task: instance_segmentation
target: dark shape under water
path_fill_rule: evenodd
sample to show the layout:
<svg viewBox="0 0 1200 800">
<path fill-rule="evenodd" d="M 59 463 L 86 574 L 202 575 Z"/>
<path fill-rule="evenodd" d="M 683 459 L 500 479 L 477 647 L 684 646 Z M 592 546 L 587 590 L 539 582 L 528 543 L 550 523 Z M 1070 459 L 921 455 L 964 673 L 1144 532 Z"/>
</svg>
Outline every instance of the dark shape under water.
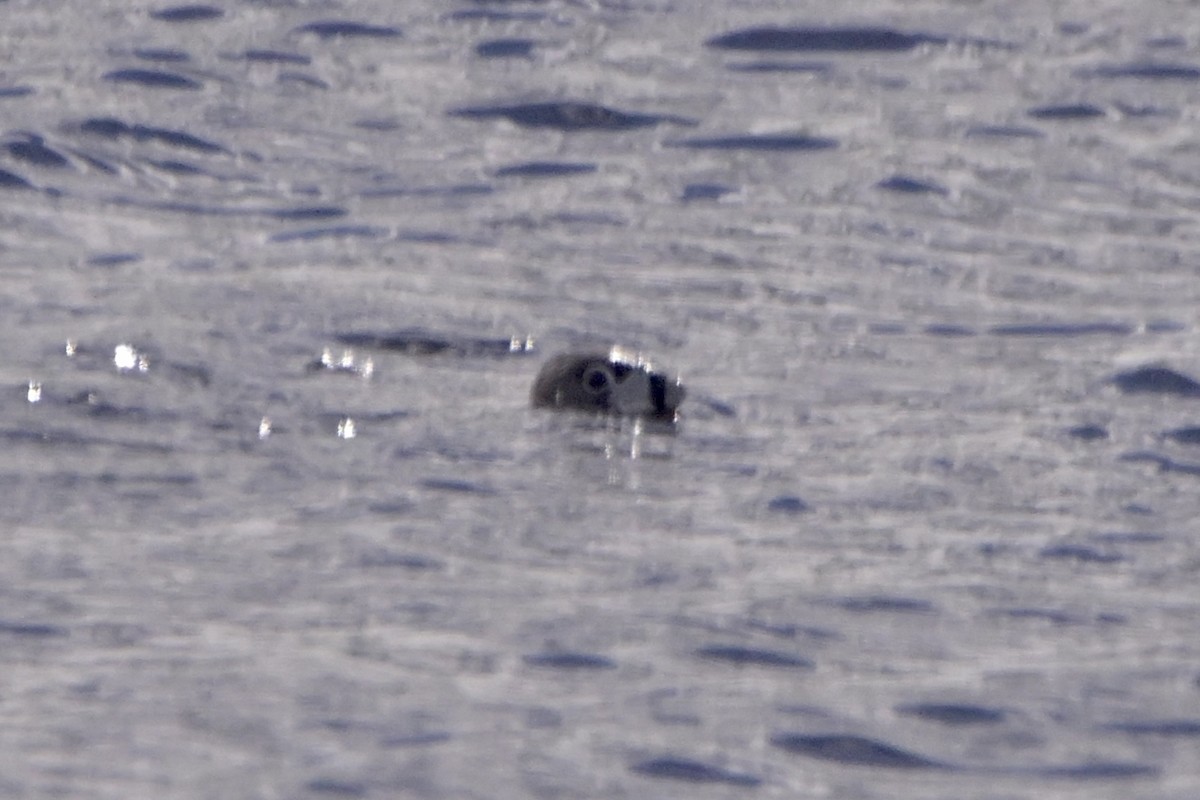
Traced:
<svg viewBox="0 0 1200 800">
<path fill-rule="evenodd" d="M 813 662 L 806 658 L 782 652 L 741 646 L 723 645 L 711 645 L 696 649 L 695 655 L 706 660 L 726 662 L 740 666 L 761 666 L 778 668 L 809 669 L 815 668 Z"/>
<path fill-rule="evenodd" d="M 535 43 L 532 39 L 510 38 L 506 39 L 498 39 L 481 42 L 474 48 L 476 55 L 482 58 L 522 58 L 531 56 Z"/>
<path fill-rule="evenodd" d="M 674 116 L 625 112 L 596 104 L 568 101 L 506 105 L 465 107 L 451 110 L 449 115 L 472 119 L 486 119 L 503 118 L 523 127 L 540 127 L 553 128 L 565 131 L 598 130 L 616 131 L 650 127 L 663 123 L 694 124 L 693 121 Z"/>
<path fill-rule="evenodd" d="M 758 27 L 735 31 L 711 38 L 704 43 L 708 46 L 723 49 L 762 51 L 899 52 L 911 50 L 922 44 L 945 44 L 946 38 L 927 34 L 914 34 L 881 27 L 801 27 L 797 28 Z"/>
<path fill-rule="evenodd" d="M 880 767 L 917 770 L 922 769 L 950 769 L 949 765 L 906 751 L 876 740 L 854 735 L 811 735 L 796 733 L 785 733 L 772 737 L 771 744 L 791 753 L 848 765 Z"/>
<path fill-rule="evenodd" d="M 340 344 L 350 347 L 361 347 L 385 350 L 411 356 L 449 355 L 464 356 L 507 356 L 531 354 L 535 349 L 531 340 L 516 337 L 508 338 L 481 338 L 449 336 L 432 333 L 419 328 L 386 333 L 357 333 L 351 332 L 335 334 L 334 339 Z"/>
<path fill-rule="evenodd" d="M 305 24 L 294 30 L 299 33 L 311 33 L 322 39 L 350 37 L 363 38 L 394 38 L 402 36 L 402 30 L 389 26 L 381 26 L 351 21 L 327 20 Z"/>
<path fill-rule="evenodd" d="M 677 757 L 661 757 L 640 762 L 631 766 L 630 771 L 649 777 L 675 780 L 700 784 L 721 784 L 746 787 L 754 787 L 761 784 L 761 779 L 753 775 L 733 772 L 701 762 Z"/>
<path fill-rule="evenodd" d="M 193 4 L 164 8 L 150 13 L 151 18 L 161 21 L 174 23 L 185 22 L 205 21 L 222 17 L 225 13 L 219 8 L 207 5 Z"/>
<path fill-rule="evenodd" d="M 1157 366 L 1145 366 L 1129 371 L 1118 373 L 1113 380 L 1120 390 L 1127 393 L 1148 393 L 1173 395 L 1183 397 L 1200 397 L 1200 383 L 1185 375 L 1165 367 Z"/>
<path fill-rule="evenodd" d="M 685 139 L 666 142 L 667 146 L 695 149 L 739 150 L 774 152 L 815 151 L 835 148 L 839 145 L 836 139 L 798 134 L 791 135 L 747 134 L 718 137 Z"/>
<path fill-rule="evenodd" d="M 1104 110 L 1096 106 L 1088 104 L 1069 104 L 1067 105 L 1051 105 L 1038 107 L 1028 110 L 1028 115 L 1033 118 L 1050 121 L 1072 121 L 1093 119 L 1106 116 Z"/>
<path fill-rule="evenodd" d="M 583 174 L 589 174 L 597 171 L 597 165 L 590 163 L 566 162 L 552 162 L 539 161 L 513 165 L 497 169 L 494 174 L 498 177 L 521 177 L 538 178 L 561 177 Z"/>
<path fill-rule="evenodd" d="M 103 75 L 104 80 L 121 83 L 129 83 L 148 88 L 195 90 L 202 88 L 201 83 L 185 76 L 164 71 L 134 68 L 111 71 Z"/>
<path fill-rule="evenodd" d="M 947 725 L 956 726 L 999 723 L 1005 719 L 1006 714 L 1005 710 L 972 705 L 935 703 L 918 703 L 920 704 L 901 705 L 894 708 L 897 713 Z"/>
<path fill-rule="evenodd" d="M 948 191 L 939 185 L 903 175 L 897 175 L 875 184 L 877 188 L 900 193 L 913 194 L 931 193 L 945 195 Z"/>
</svg>

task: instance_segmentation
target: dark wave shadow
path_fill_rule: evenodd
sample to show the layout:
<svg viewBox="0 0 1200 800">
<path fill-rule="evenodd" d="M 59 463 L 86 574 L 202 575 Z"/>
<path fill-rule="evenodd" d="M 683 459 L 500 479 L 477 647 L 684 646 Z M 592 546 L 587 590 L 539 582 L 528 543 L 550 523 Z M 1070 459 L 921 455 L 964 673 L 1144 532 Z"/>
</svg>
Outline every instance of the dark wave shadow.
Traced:
<svg viewBox="0 0 1200 800">
<path fill-rule="evenodd" d="M 187 52 L 175 49 L 155 48 L 140 48 L 132 51 L 134 56 L 140 60 L 148 61 L 158 63 L 184 63 L 190 61 L 191 57 Z"/>
<path fill-rule="evenodd" d="M 949 194 L 945 188 L 935 183 L 921 180 L 906 175 L 897 175 L 876 184 L 876 188 L 904 194 L 933 194 L 944 195 Z"/>
<path fill-rule="evenodd" d="M 821 74 L 832 71 L 832 65 L 822 62 L 798 62 L 765 60 L 727 64 L 726 69 L 736 72 L 763 73 L 771 73 L 775 72 L 792 73 Z"/>
<path fill-rule="evenodd" d="M 713 200 L 718 200 L 725 195 L 737 191 L 735 188 L 719 184 L 709 183 L 692 183 L 685 186 L 680 197 L 681 201 L 686 202 Z"/>
<path fill-rule="evenodd" d="M 739 666 L 760 666 L 776 668 L 803 669 L 807 670 L 816 667 L 810 659 L 784 652 L 731 645 L 711 645 L 695 649 L 694 654 L 703 660 L 723 662 Z"/>
<path fill-rule="evenodd" d="M 1117 460 L 1124 462 L 1139 463 L 1151 463 L 1156 465 L 1161 473 L 1172 473 L 1196 476 L 1200 476 L 1200 464 L 1189 463 L 1177 461 L 1163 455 L 1147 451 L 1138 451 L 1121 454 Z"/>
<path fill-rule="evenodd" d="M 546 19 L 548 14 L 538 11 L 516 11 L 498 10 L 490 8 L 475 8 L 455 11 L 446 15 L 446 19 L 452 21 L 474 22 L 478 21 L 485 22 L 538 22 Z M 504 0 L 500 2 L 504 5 Z"/>
<path fill-rule="evenodd" d="M 367 797 L 368 788 L 366 784 L 328 778 L 319 778 L 308 781 L 304 787 L 310 792 L 320 795 L 325 795 L 337 797 Z"/>
<path fill-rule="evenodd" d="M 140 124 L 129 124 L 119 119 L 111 117 L 97 117 L 84 120 L 79 127 L 80 132 L 108 139 L 118 139 L 127 137 L 139 142 L 154 142 L 173 147 L 204 153 L 229 153 L 227 149 L 220 145 L 184 131 Z"/>
<path fill-rule="evenodd" d="M 767 504 L 767 510 L 773 512 L 783 514 L 798 514 L 812 511 L 812 507 L 800 497 L 795 495 L 780 495 L 771 499 Z"/>
<path fill-rule="evenodd" d="M 873 596 L 849 597 L 840 599 L 834 602 L 839 607 L 849 611 L 864 613 L 889 612 L 894 613 L 928 614 L 935 613 L 937 609 L 931 602 L 918 599 L 872 595 Z"/>
<path fill-rule="evenodd" d="M 1068 560 L 1081 563 L 1110 564 L 1119 563 L 1125 561 L 1125 557 L 1118 553 L 1103 551 L 1083 545 L 1073 544 L 1060 544 L 1043 548 L 1038 554 L 1038 558 L 1053 560 Z"/>
<path fill-rule="evenodd" d="M 344 332 L 335 334 L 333 338 L 340 344 L 350 347 L 373 348 L 413 356 L 449 355 L 462 356 L 516 356 L 533 354 L 536 350 L 531 341 L 520 337 L 502 338 L 469 337 L 435 334 L 419 328 L 385 333 Z"/>
<path fill-rule="evenodd" d="M 1096 322 L 1098 323 L 1044 323 L 1000 325 L 991 327 L 988 331 L 995 335 L 1020 337 L 1024 336 L 1035 337 L 1071 337 L 1095 335 L 1111 335 L 1124 336 L 1131 335 L 1135 330 L 1132 326 L 1120 323 Z"/>
<path fill-rule="evenodd" d="M 935 323 L 926 326 L 922 331 L 928 335 L 943 337 L 968 337 L 978 335 L 974 329 L 965 326 L 950 324 Z"/>
<path fill-rule="evenodd" d="M 698 784 L 721 784 L 751 788 L 761 784 L 762 780 L 754 775 L 729 771 L 706 763 L 677 757 L 667 756 L 642 761 L 631 766 L 630 771 L 648 777 L 681 781 Z"/>
<path fill-rule="evenodd" d="M 968 137 L 1006 138 L 1011 139 L 1033 139 L 1044 138 L 1045 134 L 1037 129 L 1028 127 L 1007 125 L 985 125 L 983 126 L 975 126 L 968 129 L 965 134 Z"/>
<path fill-rule="evenodd" d="M 22 139 L 9 142 L 4 146 L 9 155 L 16 160 L 36 166 L 57 169 L 61 169 L 70 167 L 70 161 L 65 156 L 46 145 L 42 137 L 34 134 L 26 134 Z"/>
<path fill-rule="evenodd" d="M 114 267 L 132 263 L 137 263 L 143 259 L 143 255 L 139 253 L 127 252 L 111 252 L 107 253 L 101 253 L 88 257 L 85 262 L 88 266 L 92 266 L 106 268 Z"/>
<path fill-rule="evenodd" d="M 1030 771 L 1034 774 L 1043 777 L 1076 780 L 1097 780 L 1104 781 L 1116 779 L 1132 779 L 1158 776 L 1161 771 L 1156 767 L 1144 764 L 1116 762 L 1092 762 L 1083 764 L 1039 768 Z"/>
<path fill-rule="evenodd" d="M 163 71 L 140 68 L 130 68 L 107 72 L 101 78 L 111 82 L 132 84 L 146 88 L 180 90 L 198 90 L 202 88 L 202 84 L 198 81 L 180 74 Z"/>
<path fill-rule="evenodd" d="M 343 20 L 326 20 L 309 23 L 295 28 L 294 32 L 302 34 L 312 34 L 323 40 L 339 38 L 396 38 L 402 36 L 402 32 L 400 28 Z"/>
<path fill-rule="evenodd" d="M 951 769 L 950 765 L 936 761 L 873 739 L 852 735 L 812 735 L 796 733 L 783 733 L 770 738 L 771 744 L 790 753 L 846 765 L 879 767 L 912 770 L 942 770 Z"/>
<path fill-rule="evenodd" d="M 225 14 L 222 9 L 213 6 L 197 4 L 192 4 L 159 9 L 151 12 L 149 17 L 159 21 L 173 23 L 183 23 L 213 20 L 221 17 Z"/>
<path fill-rule="evenodd" d="M 269 237 L 269 241 L 276 243 L 287 243 L 301 241 L 314 241 L 324 239 L 344 239 L 348 238 L 379 239 L 386 237 L 389 233 L 388 229 L 377 226 L 361 225 L 339 225 L 334 226 L 276 233 Z"/>
<path fill-rule="evenodd" d="M 1081 76 L 1108 79 L 1169 80 L 1185 81 L 1189 82 L 1200 81 L 1200 68 L 1192 65 L 1148 62 L 1136 62 L 1128 64 L 1102 66 L 1081 72 Z"/>
<path fill-rule="evenodd" d="M 270 209 L 265 212 L 267 216 L 286 221 L 307 221 L 333 219 L 344 217 L 348 213 L 345 208 L 336 206 L 302 206 L 292 208 Z"/>
<path fill-rule="evenodd" d="M 901 52 L 911 50 L 923 44 L 945 44 L 948 40 L 944 37 L 923 33 L 908 33 L 884 27 L 803 27 L 793 28 L 771 27 L 756 27 L 731 32 L 711 38 L 705 42 L 707 46 L 720 49 L 764 51 L 794 51 L 801 52 L 822 51 L 852 53 L 875 52 Z"/>
<path fill-rule="evenodd" d="M 1138 393 L 1161 394 L 1190 398 L 1200 397 L 1200 383 L 1188 376 L 1165 367 L 1157 366 L 1145 366 L 1119 373 L 1112 380 L 1120 390 L 1126 393 Z"/>
<path fill-rule="evenodd" d="M 1027 111 L 1027 115 L 1035 119 L 1050 121 L 1080 121 L 1106 117 L 1105 110 L 1090 104 L 1068 104 L 1066 105 L 1050 105 L 1032 108 Z"/>
<path fill-rule="evenodd" d="M 243 52 L 241 56 L 246 61 L 261 63 L 298 65 L 299 66 L 306 66 L 311 64 L 312 59 L 306 55 L 282 51 L 259 49 L 248 49 Z"/>
<path fill-rule="evenodd" d="M 1102 426 L 1089 424 L 1077 426 L 1067 429 L 1066 434 L 1073 438 L 1088 442 L 1108 439 L 1110 435 L 1108 430 Z"/>
<path fill-rule="evenodd" d="M 1157 767 L 1140 763 L 1093 761 L 1081 764 L 1050 766 L 1006 766 L 1002 767 L 959 765 L 931 759 L 877 740 L 854 735 L 813 735 L 794 733 L 784 733 L 772 737 L 771 744 L 790 753 L 849 766 L 858 766 L 915 771 L 926 770 L 1004 776 L 1020 775 L 1054 779 L 1085 780 L 1133 779 L 1158 775 L 1160 771 Z"/>
<path fill-rule="evenodd" d="M 572 671 L 581 670 L 601 670 L 616 669 L 616 662 L 604 656 L 590 653 L 566 651 L 552 651 L 525 655 L 522 659 L 524 663 L 530 666 Z"/>
<path fill-rule="evenodd" d="M 520 126 L 536 128 L 550 128 L 566 131 L 594 130 L 601 131 L 619 131 L 650 127 L 665 123 L 695 125 L 694 121 L 671 115 L 650 114 L 626 112 L 596 104 L 568 101 L 506 105 L 465 107 L 449 110 L 448 115 L 469 119 L 484 120 L 502 118 Z"/>
<path fill-rule="evenodd" d="M 1200 427 L 1191 426 L 1171 430 L 1163 432 L 1162 436 L 1180 444 L 1189 445 L 1200 445 Z"/>
<path fill-rule="evenodd" d="M 1151 736 L 1193 738 L 1200 738 L 1200 720 L 1194 719 L 1170 719 L 1168 720 L 1153 720 L 1118 722 L 1102 726 L 1106 730 L 1140 736 Z"/>
<path fill-rule="evenodd" d="M 6 636 L 34 638 L 64 637 L 68 635 L 68 629 L 60 626 L 41 623 L 18 622 L 6 620 L 0 620 L 0 636 Z"/>
<path fill-rule="evenodd" d="M 928 703 L 898 705 L 893 709 L 899 714 L 951 726 L 983 725 L 1003 722 L 1008 714 L 1002 709 L 962 704 Z"/>
<path fill-rule="evenodd" d="M 419 485 L 426 489 L 457 494 L 469 494 L 485 496 L 495 495 L 496 491 L 490 487 L 464 480 L 445 478 L 427 478 L 419 481 Z"/>
<path fill-rule="evenodd" d="M 508 166 L 496 170 L 493 174 L 497 177 L 551 178 L 595 173 L 599 168 L 595 163 L 567 162 L 557 162 L 535 161 Z"/>
<path fill-rule="evenodd" d="M 836 148 L 839 144 L 836 139 L 796 134 L 796 135 L 747 134 L 718 137 L 683 139 L 665 142 L 664 146 L 697 149 L 734 150 L 769 152 L 798 152 L 817 151 Z"/>
<path fill-rule="evenodd" d="M 536 43 L 533 39 L 511 38 L 482 41 L 477 44 L 474 49 L 475 54 L 481 58 L 529 58 Z"/>
</svg>

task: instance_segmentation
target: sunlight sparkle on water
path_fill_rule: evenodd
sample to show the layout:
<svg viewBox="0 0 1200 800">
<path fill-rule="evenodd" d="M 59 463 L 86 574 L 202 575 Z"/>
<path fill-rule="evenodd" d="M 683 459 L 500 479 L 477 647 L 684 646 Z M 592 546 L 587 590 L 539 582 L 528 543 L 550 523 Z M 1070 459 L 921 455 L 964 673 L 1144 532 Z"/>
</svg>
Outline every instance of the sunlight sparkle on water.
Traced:
<svg viewBox="0 0 1200 800">
<path fill-rule="evenodd" d="M 131 344 L 118 344 L 114 350 L 114 363 L 118 371 L 125 372 L 135 371 L 144 373 L 148 371 L 149 365 L 148 358 L 143 354 L 138 352 Z"/>
</svg>

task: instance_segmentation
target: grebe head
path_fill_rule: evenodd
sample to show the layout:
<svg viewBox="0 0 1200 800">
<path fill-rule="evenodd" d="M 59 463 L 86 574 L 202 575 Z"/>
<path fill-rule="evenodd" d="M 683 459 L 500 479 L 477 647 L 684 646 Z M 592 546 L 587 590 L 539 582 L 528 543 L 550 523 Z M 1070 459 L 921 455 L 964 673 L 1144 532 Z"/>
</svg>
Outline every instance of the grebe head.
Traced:
<svg viewBox="0 0 1200 800">
<path fill-rule="evenodd" d="M 534 406 L 673 420 L 686 393 L 678 378 L 661 371 L 637 355 L 615 346 L 607 353 L 588 352 L 559 354 L 547 361 L 537 376 L 531 394 L 531 399 Z"/>
</svg>

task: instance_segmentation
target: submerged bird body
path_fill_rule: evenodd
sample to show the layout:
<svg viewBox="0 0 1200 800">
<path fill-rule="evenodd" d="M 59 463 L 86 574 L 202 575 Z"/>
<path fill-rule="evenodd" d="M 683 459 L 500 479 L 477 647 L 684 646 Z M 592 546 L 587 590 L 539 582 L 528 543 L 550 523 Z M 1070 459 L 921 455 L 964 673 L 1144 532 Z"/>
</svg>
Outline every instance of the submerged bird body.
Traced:
<svg viewBox="0 0 1200 800">
<path fill-rule="evenodd" d="M 686 393 L 678 379 L 656 369 L 648 362 L 615 346 L 607 353 L 567 353 L 554 356 L 543 366 L 536 379 L 531 394 L 532 404 L 536 407 L 576 410 L 673 420 Z"/>
</svg>

